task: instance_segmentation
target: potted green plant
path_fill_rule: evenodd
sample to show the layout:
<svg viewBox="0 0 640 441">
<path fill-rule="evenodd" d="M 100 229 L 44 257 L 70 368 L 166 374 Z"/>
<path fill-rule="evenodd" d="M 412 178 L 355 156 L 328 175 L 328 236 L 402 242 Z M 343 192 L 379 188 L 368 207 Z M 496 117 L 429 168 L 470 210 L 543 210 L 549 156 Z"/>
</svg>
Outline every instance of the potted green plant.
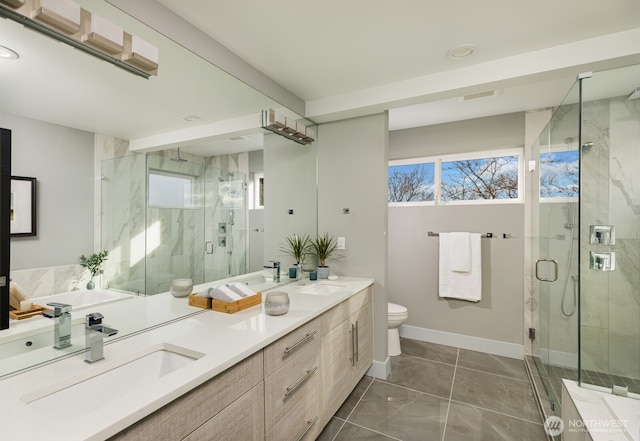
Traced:
<svg viewBox="0 0 640 441">
<path fill-rule="evenodd" d="M 295 261 L 298 271 L 302 272 L 302 266 L 307 255 L 309 255 L 312 251 L 312 240 L 308 234 L 301 235 L 299 234 L 295 234 L 287 237 L 285 245 L 281 247 L 281 251 L 292 257 Z"/>
<path fill-rule="evenodd" d="M 86 287 L 89 291 L 95 288 L 95 283 L 93 279 L 101 270 L 103 262 L 107 260 L 108 256 L 108 251 L 104 250 L 97 253 L 94 253 L 87 257 L 84 255 L 80 255 L 80 265 L 83 267 L 88 269 L 91 274 L 91 278 Z"/>
<path fill-rule="evenodd" d="M 315 254 L 318 260 L 318 266 L 317 271 L 318 279 L 328 279 L 330 271 L 326 263 L 331 260 L 335 260 L 343 256 L 337 254 L 337 243 L 334 236 L 329 236 L 328 232 L 316 237 L 316 239 L 312 239 L 311 242 Z"/>
</svg>

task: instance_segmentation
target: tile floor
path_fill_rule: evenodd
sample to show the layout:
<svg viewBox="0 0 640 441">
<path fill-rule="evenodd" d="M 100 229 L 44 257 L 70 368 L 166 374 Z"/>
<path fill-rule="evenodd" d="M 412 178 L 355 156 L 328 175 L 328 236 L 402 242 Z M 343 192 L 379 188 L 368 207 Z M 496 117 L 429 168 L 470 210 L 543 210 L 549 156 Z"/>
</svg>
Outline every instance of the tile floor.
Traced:
<svg viewBox="0 0 640 441">
<path fill-rule="evenodd" d="M 358 440 L 379 441 L 546 441 L 547 439 L 529 382 L 523 361 L 446 346 L 406 339 L 401 340 L 403 354 L 391 359 L 391 376 L 385 381 L 365 376 L 316 441 L 354 441 Z"/>
</svg>

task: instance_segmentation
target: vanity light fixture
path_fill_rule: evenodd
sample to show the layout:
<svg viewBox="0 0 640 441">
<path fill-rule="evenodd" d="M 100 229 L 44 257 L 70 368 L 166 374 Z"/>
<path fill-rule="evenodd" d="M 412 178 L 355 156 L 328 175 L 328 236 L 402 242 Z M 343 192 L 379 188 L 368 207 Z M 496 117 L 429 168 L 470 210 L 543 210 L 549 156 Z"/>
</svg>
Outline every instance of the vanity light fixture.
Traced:
<svg viewBox="0 0 640 441">
<path fill-rule="evenodd" d="M 153 75 L 157 75 L 158 63 L 158 50 L 154 46 L 135 36 L 122 31 L 124 48 L 120 49 L 120 38 L 117 34 L 119 28 L 103 19 L 98 18 L 92 20 L 91 12 L 83 9 L 72 1 L 46 0 L 34 0 L 30 2 L 25 2 L 18 0 L 0 0 L 0 18 L 9 19 L 27 28 L 55 39 L 136 75 L 148 79 Z"/>
<path fill-rule="evenodd" d="M 9 48 L 4 46 L 0 46 L 0 59 L 18 59 L 19 57 L 18 53 Z"/>
<path fill-rule="evenodd" d="M 273 109 L 262 111 L 262 127 L 275 133 L 285 137 L 303 145 L 306 145 L 315 141 L 314 136 L 314 131 L 300 123 L 298 123 L 294 120 L 281 114 Z"/>
</svg>

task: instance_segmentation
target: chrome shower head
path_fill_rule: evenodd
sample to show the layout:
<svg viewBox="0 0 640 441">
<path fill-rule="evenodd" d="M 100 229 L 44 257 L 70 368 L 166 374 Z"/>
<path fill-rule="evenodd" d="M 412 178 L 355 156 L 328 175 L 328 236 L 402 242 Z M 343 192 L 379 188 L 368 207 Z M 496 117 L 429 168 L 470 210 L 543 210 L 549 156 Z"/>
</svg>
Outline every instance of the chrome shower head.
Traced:
<svg viewBox="0 0 640 441">
<path fill-rule="evenodd" d="M 177 154 L 175 158 L 171 158 L 172 161 L 179 162 L 187 162 L 187 160 L 181 157 L 180 154 L 180 149 L 178 146 L 177 150 Z"/>
</svg>

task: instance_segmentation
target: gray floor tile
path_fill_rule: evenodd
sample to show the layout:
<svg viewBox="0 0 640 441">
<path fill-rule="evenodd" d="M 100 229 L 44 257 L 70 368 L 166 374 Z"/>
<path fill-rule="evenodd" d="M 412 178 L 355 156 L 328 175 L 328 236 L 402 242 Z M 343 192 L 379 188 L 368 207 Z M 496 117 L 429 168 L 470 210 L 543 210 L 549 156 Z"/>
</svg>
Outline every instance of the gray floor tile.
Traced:
<svg viewBox="0 0 640 441">
<path fill-rule="evenodd" d="M 391 374 L 386 381 L 390 383 L 406 387 L 442 397 L 449 398 L 455 369 L 455 366 L 404 355 L 391 358 Z"/>
<path fill-rule="evenodd" d="M 339 418 L 346 419 L 352 411 L 367 389 L 374 379 L 372 377 L 364 376 L 356 386 L 356 387 L 340 408 L 336 413 L 335 416 Z"/>
<path fill-rule="evenodd" d="M 523 361 L 515 359 L 468 350 L 460 349 L 458 366 L 483 371 L 481 372 L 493 373 L 523 380 L 528 380 L 525 366 Z"/>
<path fill-rule="evenodd" d="M 370 441 L 393 441 L 397 438 L 392 438 L 382 434 L 369 430 L 369 429 L 354 425 L 347 422 L 340 431 L 334 441 L 359 441 L 363 440 Z"/>
<path fill-rule="evenodd" d="M 365 427 L 377 432 L 406 441 L 440 441 L 442 437 L 448 404 L 448 400 L 400 387 L 380 381 L 375 379 L 348 419 L 349 422 Z"/>
<path fill-rule="evenodd" d="M 476 408 L 458 403 L 452 402 L 449 412 L 445 434 L 444 441 L 546 441 L 546 435 L 542 425 L 502 415 L 488 410 Z"/>
<path fill-rule="evenodd" d="M 540 421 L 540 415 L 535 402 L 535 398 L 529 382 L 477 371 L 459 367 L 456 371 L 456 375 L 453 387 L 452 400 L 505 414 L 511 416 L 534 422 Z"/>
<path fill-rule="evenodd" d="M 342 427 L 345 423 L 344 420 L 333 417 L 327 424 L 324 428 L 320 435 L 316 439 L 316 441 L 333 441 L 336 436 Z"/>
<path fill-rule="evenodd" d="M 405 338 L 401 338 L 401 348 L 403 354 L 440 362 L 455 365 L 458 353 L 458 348 L 420 341 Z"/>
</svg>

